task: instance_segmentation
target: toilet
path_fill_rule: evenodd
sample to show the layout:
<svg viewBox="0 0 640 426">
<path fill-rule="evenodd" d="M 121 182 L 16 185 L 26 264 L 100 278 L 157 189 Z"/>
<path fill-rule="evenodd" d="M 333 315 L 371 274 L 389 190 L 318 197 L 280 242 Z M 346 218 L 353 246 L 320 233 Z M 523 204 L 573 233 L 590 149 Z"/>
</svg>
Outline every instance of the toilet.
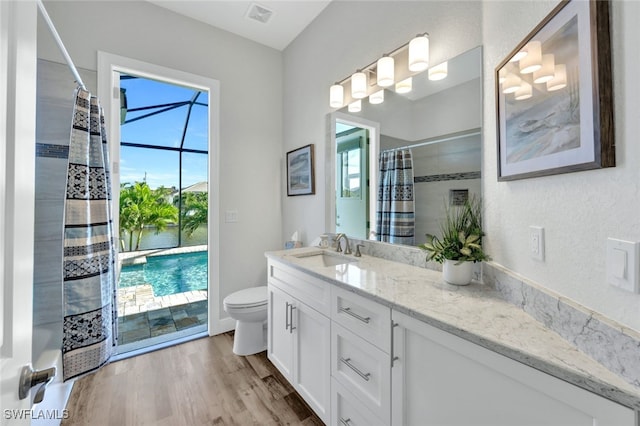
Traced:
<svg viewBox="0 0 640 426">
<path fill-rule="evenodd" d="M 224 310 L 228 313 L 231 318 L 236 320 L 236 324 L 233 348 L 233 352 L 237 355 L 251 355 L 266 350 L 267 346 L 266 325 L 268 305 L 267 306 L 268 295 L 266 286 L 260 286 L 241 290 L 233 293 L 224 298 L 223 302 Z"/>
</svg>

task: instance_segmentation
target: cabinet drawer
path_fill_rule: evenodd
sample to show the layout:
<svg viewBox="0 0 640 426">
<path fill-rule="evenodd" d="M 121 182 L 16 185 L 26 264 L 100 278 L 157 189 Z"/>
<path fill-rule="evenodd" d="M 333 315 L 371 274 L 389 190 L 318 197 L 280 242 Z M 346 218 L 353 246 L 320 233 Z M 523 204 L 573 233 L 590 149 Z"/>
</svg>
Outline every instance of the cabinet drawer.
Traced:
<svg viewBox="0 0 640 426">
<path fill-rule="evenodd" d="M 274 285 L 326 316 L 330 317 L 330 287 L 332 287 L 329 283 L 313 277 L 305 273 L 278 262 L 274 262 L 270 260 L 268 264 L 268 280 L 269 284 Z"/>
<path fill-rule="evenodd" d="M 391 309 L 383 305 L 368 299 L 359 295 L 336 286 L 331 286 L 331 316 L 332 320 L 378 347 L 386 353 L 390 352 Z"/>
<path fill-rule="evenodd" d="M 385 426 L 389 422 L 384 422 L 372 415 L 370 411 L 349 391 L 337 380 L 332 379 L 331 385 L 332 387 L 332 397 L 331 404 L 332 408 L 331 425 L 338 426 Z"/>
<path fill-rule="evenodd" d="M 350 391 L 377 417 L 381 419 L 390 419 L 390 392 L 391 384 L 390 359 L 389 355 L 338 324 L 333 323 L 331 332 L 332 336 L 331 350 L 332 354 L 331 364 L 332 376 Z"/>
</svg>

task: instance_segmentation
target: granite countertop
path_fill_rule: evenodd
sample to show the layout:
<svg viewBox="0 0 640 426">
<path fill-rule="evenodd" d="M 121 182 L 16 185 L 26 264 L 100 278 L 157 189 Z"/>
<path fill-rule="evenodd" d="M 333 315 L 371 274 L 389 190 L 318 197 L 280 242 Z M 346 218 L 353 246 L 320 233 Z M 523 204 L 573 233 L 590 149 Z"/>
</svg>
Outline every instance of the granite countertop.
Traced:
<svg viewBox="0 0 640 426">
<path fill-rule="evenodd" d="M 502 299 L 497 291 L 478 282 L 473 282 L 467 286 L 455 286 L 445 283 L 440 272 L 365 255 L 359 258 L 348 256 L 350 263 L 333 266 L 323 266 L 317 257 L 301 257 L 322 250 L 316 246 L 297 249 L 269 252 L 265 254 L 267 258 L 280 262 L 330 283 L 349 290 L 486 348 L 631 408 L 640 411 L 640 390 L 582 352 L 570 343 L 519 308 Z M 326 250 L 332 255 L 338 255 L 332 250 Z"/>
</svg>

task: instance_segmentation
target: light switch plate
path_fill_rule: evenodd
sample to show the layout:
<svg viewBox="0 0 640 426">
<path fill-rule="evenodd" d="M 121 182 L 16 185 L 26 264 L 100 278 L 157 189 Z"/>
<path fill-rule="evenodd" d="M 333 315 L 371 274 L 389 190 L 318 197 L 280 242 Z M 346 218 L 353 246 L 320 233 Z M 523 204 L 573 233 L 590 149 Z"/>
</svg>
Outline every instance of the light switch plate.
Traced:
<svg viewBox="0 0 640 426">
<path fill-rule="evenodd" d="M 225 223 L 234 223 L 238 222 L 238 211 L 236 210 L 228 210 L 226 211 L 225 212 Z"/>
<path fill-rule="evenodd" d="M 609 238 L 607 241 L 606 258 L 606 269 L 607 281 L 609 284 L 631 292 L 640 293 L 639 271 L 640 273 L 640 243 Z"/>
</svg>

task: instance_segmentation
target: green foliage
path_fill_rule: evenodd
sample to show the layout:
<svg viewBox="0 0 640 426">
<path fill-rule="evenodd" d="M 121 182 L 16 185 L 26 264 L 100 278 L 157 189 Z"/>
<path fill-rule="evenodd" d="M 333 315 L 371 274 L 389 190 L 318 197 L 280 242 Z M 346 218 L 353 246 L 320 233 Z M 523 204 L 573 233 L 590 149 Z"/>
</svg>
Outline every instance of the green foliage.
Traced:
<svg viewBox="0 0 640 426">
<path fill-rule="evenodd" d="M 171 190 L 163 187 L 153 190 L 144 182 L 136 182 L 133 184 L 123 183 L 120 188 L 119 211 L 120 243 L 122 251 L 127 251 L 126 241 L 128 240 L 128 250 L 135 250 L 139 250 L 144 226 L 151 226 L 155 228 L 157 233 L 162 232 L 169 224 L 178 223 L 178 209 L 167 200 Z M 137 238 L 135 248 L 133 248 L 133 238 L 135 234 Z"/>
<path fill-rule="evenodd" d="M 185 232 L 187 236 L 191 236 L 195 230 L 199 228 L 202 225 L 208 223 L 208 193 L 204 192 L 200 193 L 189 192 L 185 192 L 182 196 L 181 229 Z"/>
<path fill-rule="evenodd" d="M 481 220 L 482 212 L 480 200 L 472 196 L 463 206 L 446 207 L 446 219 L 441 225 L 441 236 L 437 237 L 427 233 L 427 242 L 418 247 L 428 252 L 426 260 L 442 263 L 446 260 L 467 261 L 483 261 L 491 259 L 482 249 L 482 237 L 486 234 L 482 231 Z"/>
</svg>

